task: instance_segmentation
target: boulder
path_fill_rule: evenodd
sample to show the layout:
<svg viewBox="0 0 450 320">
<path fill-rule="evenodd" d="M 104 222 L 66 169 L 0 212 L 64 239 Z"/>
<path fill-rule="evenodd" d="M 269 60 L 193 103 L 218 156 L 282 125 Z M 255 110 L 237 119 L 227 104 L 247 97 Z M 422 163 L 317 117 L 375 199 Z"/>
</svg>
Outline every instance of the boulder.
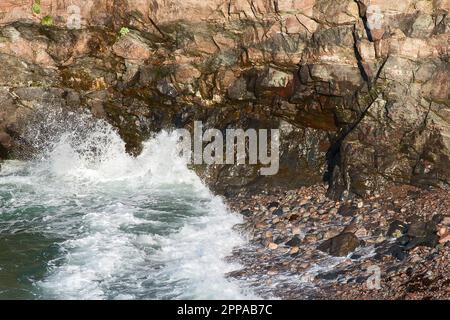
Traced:
<svg viewBox="0 0 450 320">
<path fill-rule="evenodd" d="M 337 214 L 341 215 L 342 216 L 353 216 L 355 212 L 356 212 L 358 208 L 352 204 L 350 203 L 345 203 L 339 207 Z"/>
<path fill-rule="evenodd" d="M 409 225 L 407 234 L 410 239 L 409 242 L 405 245 L 405 249 L 408 250 L 414 249 L 415 247 L 422 246 L 432 247 L 432 248 L 437 246 L 439 242 L 439 237 L 437 233 L 437 226 L 435 222 L 431 221 L 425 222 L 417 221 Z"/>
<path fill-rule="evenodd" d="M 239 213 L 245 217 L 251 217 L 252 215 L 252 211 L 249 209 L 245 209 L 243 210 Z"/>
<path fill-rule="evenodd" d="M 402 236 L 406 233 L 408 229 L 408 225 L 407 224 L 403 222 L 398 220 L 393 220 L 395 221 L 392 221 L 387 232 L 387 236 L 390 237 L 400 238 Z"/>
<path fill-rule="evenodd" d="M 424 222 L 420 221 L 416 221 L 416 222 L 411 223 L 408 227 L 407 235 L 411 237 L 426 237 L 427 235 L 434 234 L 437 232 L 437 227 L 435 222 L 434 221 Z"/>
<path fill-rule="evenodd" d="M 286 243 L 287 246 L 294 247 L 299 247 L 301 244 L 301 239 L 297 236 L 295 236 L 292 238 L 287 242 Z"/>
<path fill-rule="evenodd" d="M 280 207 L 276 209 L 272 212 L 272 215 L 278 216 L 282 216 L 284 213 L 282 208 Z"/>
<path fill-rule="evenodd" d="M 330 239 L 324 241 L 318 248 L 319 250 L 327 253 L 333 256 L 346 256 L 350 253 L 354 251 L 360 244 L 360 240 L 352 233 L 342 233 Z"/>
<path fill-rule="evenodd" d="M 114 54 L 120 57 L 130 60 L 145 61 L 151 57 L 152 51 L 147 42 L 144 38 L 139 35 L 135 33 L 130 33 L 124 36 L 120 36 L 116 43 L 112 47 Z"/>
<path fill-rule="evenodd" d="M 270 202 L 267 206 L 268 211 L 269 210 L 274 208 L 278 208 L 280 204 L 278 203 L 280 202 L 274 201 Z"/>
</svg>

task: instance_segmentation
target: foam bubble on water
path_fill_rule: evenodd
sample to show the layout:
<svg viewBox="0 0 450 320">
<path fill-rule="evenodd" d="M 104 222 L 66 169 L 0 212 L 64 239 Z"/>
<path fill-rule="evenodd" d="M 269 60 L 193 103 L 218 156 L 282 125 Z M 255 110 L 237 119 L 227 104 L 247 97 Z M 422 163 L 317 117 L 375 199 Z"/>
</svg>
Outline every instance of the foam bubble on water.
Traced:
<svg viewBox="0 0 450 320">
<path fill-rule="evenodd" d="M 174 293 L 176 298 L 187 299 L 213 299 L 219 297 L 223 299 L 256 299 L 254 293 L 241 291 L 238 285 L 223 277 L 224 273 L 230 272 L 238 268 L 237 264 L 228 263 L 223 260 L 236 246 L 243 245 L 243 239 L 233 235 L 230 231 L 234 224 L 241 222 L 239 218 L 228 213 L 220 198 L 214 197 L 208 206 L 211 213 L 207 216 L 192 219 L 189 224 L 185 225 L 180 232 L 162 240 L 162 247 L 155 258 L 166 262 L 171 277 L 170 282 L 179 283 L 179 285 Z M 183 284 L 184 278 L 189 280 Z"/>
<path fill-rule="evenodd" d="M 19 185 L 29 183 L 32 192 L 21 189 L 22 200 L 17 207 L 37 204 L 58 209 L 50 213 L 43 213 L 42 222 L 45 226 L 45 232 L 67 235 L 67 239 L 59 244 L 61 255 L 50 263 L 48 276 L 36 284 L 46 298 L 87 299 L 174 298 L 254 298 L 253 294 L 244 292 L 239 284 L 226 278 L 225 274 L 239 266 L 224 261 L 234 247 L 243 244 L 243 239 L 232 230 L 233 225 L 241 221 L 238 217 L 230 213 L 220 198 L 213 196 L 195 173 L 187 168 L 186 159 L 179 156 L 178 135 L 162 132 L 144 144 L 143 152 L 135 158 L 125 153 L 125 145 L 115 130 L 104 121 L 92 119 L 89 115 L 81 115 L 62 117 L 55 112 L 49 116 L 44 130 L 32 132 L 38 141 L 35 145 L 45 151 L 41 156 L 26 164 L 8 163 L 1 171 L 2 178 L 17 178 L 18 173 L 25 176 L 24 181 L 14 180 L 9 181 Z M 148 208 L 146 202 L 157 195 L 163 199 L 186 199 L 192 212 L 170 223 L 158 220 L 158 211 Z M 165 234 L 148 234 L 131 231 L 153 224 L 165 230 Z"/>
<path fill-rule="evenodd" d="M 50 297 L 68 299 L 103 299 L 108 298 L 107 288 L 112 285 L 118 275 L 125 272 L 130 267 L 143 261 L 143 253 L 132 244 L 133 235 L 123 232 L 120 228 L 125 225 L 135 225 L 141 223 L 131 212 L 127 212 L 121 204 L 109 205 L 101 211 L 87 213 L 83 218 L 86 231 L 83 235 L 64 242 L 61 246 L 65 253 L 65 261 L 62 265 L 55 268 L 53 273 L 40 284 Z"/>
</svg>

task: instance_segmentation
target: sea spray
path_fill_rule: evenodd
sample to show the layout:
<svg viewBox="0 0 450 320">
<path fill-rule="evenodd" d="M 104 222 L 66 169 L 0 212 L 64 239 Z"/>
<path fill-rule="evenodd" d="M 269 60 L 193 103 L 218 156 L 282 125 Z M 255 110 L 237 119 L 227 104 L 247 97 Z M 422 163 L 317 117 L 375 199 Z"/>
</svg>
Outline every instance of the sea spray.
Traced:
<svg viewBox="0 0 450 320">
<path fill-rule="evenodd" d="M 31 127 L 26 137 L 27 141 L 43 152 L 28 162 L 6 162 L 0 171 L 1 220 L 5 233 L 26 235 L 32 249 L 39 257 L 39 268 L 20 276 L 28 280 L 10 279 L 12 284 L 0 293 L 1 297 L 14 298 L 24 293 L 34 298 L 67 299 L 93 299 L 250 298 L 254 297 L 243 285 L 226 278 L 225 274 L 240 266 L 223 261 L 234 247 L 242 245 L 244 240 L 232 230 L 232 226 L 241 221 L 238 217 L 230 213 L 220 198 L 213 196 L 196 175 L 187 168 L 185 161 L 179 154 L 177 136 L 163 131 L 144 144 L 142 153 L 137 158 L 126 154 L 124 143 L 114 129 L 104 121 L 95 119 L 87 114 L 60 114 L 53 109 L 45 118 L 47 122 Z M 28 268 L 21 265 L 19 254 L 12 252 L 10 260 L 19 261 L 10 277 Z"/>
</svg>

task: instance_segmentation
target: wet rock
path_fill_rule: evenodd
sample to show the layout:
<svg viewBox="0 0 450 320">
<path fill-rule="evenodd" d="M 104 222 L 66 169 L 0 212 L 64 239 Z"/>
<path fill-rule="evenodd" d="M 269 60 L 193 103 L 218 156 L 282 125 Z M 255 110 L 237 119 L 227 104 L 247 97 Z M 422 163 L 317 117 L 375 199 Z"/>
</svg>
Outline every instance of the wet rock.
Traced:
<svg viewBox="0 0 450 320">
<path fill-rule="evenodd" d="M 410 224 L 408 228 L 407 235 L 411 237 L 425 237 L 431 234 L 435 234 L 437 230 L 436 228 L 437 228 L 436 224 L 432 221 L 426 222 L 418 221 Z"/>
<path fill-rule="evenodd" d="M 327 240 L 322 243 L 318 248 L 319 250 L 330 254 L 334 256 L 345 256 L 356 249 L 360 244 L 359 239 L 352 233 L 342 233 L 332 238 Z"/>
<path fill-rule="evenodd" d="M 447 248 L 450 243 L 450 235 L 448 234 L 446 235 L 444 235 L 440 237 L 439 242 L 441 244 L 443 244 L 447 246 Z"/>
<path fill-rule="evenodd" d="M 437 224 L 439 224 L 444 220 L 444 216 L 441 214 L 436 214 L 432 217 L 431 221 Z"/>
<path fill-rule="evenodd" d="M 327 230 L 326 230 L 323 236 L 323 237 L 327 239 L 332 238 L 336 236 L 341 233 L 341 229 L 336 227 L 332 228 L 331 228 Z"/>
<path fill-rule="evenodd" d="M 337 214 L 341 215 L 342 216 L 353 216 L 358 209 L 358 207 L 354 205 L 349 203 L 345 203 L 339 207 Z"/>
<path fill-rule="evenodd" d="M 279 232 L 283 232 L 286 228 L 286 224 L 283 222 L 281 221 L 275 224 L 275 229 L 281 231 Z"/>
<path fill-rule="evenodd" d="M 166 96 L 174 98 L 178 95 L 178 93 L 174 85 L 167 80 L 160 80 L 157 85 L 157 88 L 160 93 Z"/>
<path fill-rule="evenodd" d="M 448 233 L 448 228 L 446 226 L 442 226 L 444 227 L 439 228 L 438 235 L 442 237 L 442 236 L 446 236 L 449 232 Z"/>
<path fill-rule="evenodd" d="M 439 240 L 439 236 L 437 235 L 437 231 L 435 222 L 431 221 L 427 222 L 417 221 L 412 223 L 408 226 L 399 221 L 395 221 L 391 223 L 390 230 L 393 237 L 398 236 L 397 244 L 403 247 L 404 245 L 404 249 L 409 251 L 419 246 L 434 247 L 438 244 Z M 397 256 L 397 247 L 395 250 Z"/>
<path fill-rule="evenodd" d="M 273 267 L 269 269 L 267 273 L 267 275 L 274 276 L 272 275 L 276 275 L 280 272 L 279 271 L 277 268 Z"/>
<path fill-rule="evenodd" d="M 245 209 L 241 211 L 240 214 L 246 217 L 251 217 L 252 215 L 252 211 L 249 209 Z"/>
<path fill-rule="evenodd" d="M 278 203 L 280 202 L 274 201 L 272 202 L 271 202 L 267 205 L 267 209 L 270 210 L 274 208 L 278 208 L 280 204 Z"/>
<path fill-rule="evenodd" d="M 317 278 L 325 280 L 336 280 L 339 276 L 343 274 L 344 272 L 340 270 L 336 270 L 338 271 L 333 271 L 325 273 L 323 273 L 318 275 Z"/>
<path fill-rule="evenodd" d="M 398 220 L 394 220 L 389 226 L 389 228 L 387 232 L 387 236 L 390 237 L 400 238 L 403 235 L 408 231 L 408 226 L 407 224 L 403 222 Z"/>
<path fill-rule="evenodd" d="M 278 245 L 279 245 L 285 242 L 286 240 L 284 236 L 276 236 L 278 237 L 274 238 L 273 242 Z"/>
<path fill-rule="evenodd" d="M 436 234 L 428 234 L 428 235 L 421 237 L 415 237 L 413 238 L 406 244 L 405 249 L 407 250 L 411 250 L 419 246 L 424 246 L 433 248 L 436 247 L 439 242 L 439 236 Z"/>
<path fill-rule="evenodd" d="M 7 150 L 9 150 L 11 149 L 13 145 L 13 141 L 9 134 L 0 131 L 0 159 L 5 159 L 7 156 Z"/>
<path fill-rule="evenodd" d="M 283 209 L 281 208 L 282 207 L 278 208 L 272 212 L 272 215 L 278 216 L 282 216 L 284 213 Z"/>
<path fill-rule="evenodd" d="M 258 222 L 255 224 L 255 228 L 258 229 L 263 229 L 267 227 L 267 224 L 263 222 Z"/>
<path fill-rule="evenodd" d="M 301 244 L 301 239 L 297 236 L 295 236 L 287 242 L 286 243 L 287 246 L 294 247 L 299 247 Z"/>
<path fill-rule="evenodd" d="M 237 79 L 227 91 L 228 95 L 229 98 L 233 100 L 251 100 L 256 99 L 254 93 L 249 91 L 247 85 L 246 79 L 241 77 Z"/>
<path fill-rule="evenodd" d="M 398 260 L 401 261 L 402 261 L 407 257 L 407 253 L 404 247 L 403 247 L 399 245 L 393 245 L 389 248 L 389 252 L 388 253 Z"/>
<path fill-rule="evenodd" d="M 355 260 L 357 260 L 361 258 L 362 256 L 359 254 L 352 254 L 350 257 L 350 259 Z"/>
<path fill-rule="evenodd" d="M 367 237 L 369 236 L 369 232 L 366 228 L 362 227 L 362 228 L 357 229 L 355 233 L 354 233 L 358 238 L 362 238 Z"/>
<path fill-rule="evenodd" d="M 410 240 L 410 237 L 406 236 L 408 235 L 404 235 L 402 236 L 397 239 L 397 243 L 401 245 L 401 246 L 405 246 Z"/>
<path fill-rule="evenodd" d="M 355 233 L 358 229 L 358 219 L 359 218 L 355 217 L 346 225 L 342 232 L 343 233 Z"/>
</svg>

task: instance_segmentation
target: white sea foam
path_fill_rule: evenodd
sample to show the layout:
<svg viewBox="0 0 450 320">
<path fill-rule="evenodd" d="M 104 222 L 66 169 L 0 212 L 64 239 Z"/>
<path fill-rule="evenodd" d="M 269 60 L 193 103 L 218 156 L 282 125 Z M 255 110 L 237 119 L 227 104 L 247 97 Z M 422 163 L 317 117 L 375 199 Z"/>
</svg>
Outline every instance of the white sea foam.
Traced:
<svg viewBox="0 0 450 320">
<path fill-rule="evenodd" d="M 215 299 L 224 298 L 255 298 L 252 294 L 243 290 L 241 285 L 226 278 L 225 274 L 239 266 L 224 261 L 234 247 L 243 244 L 244 240 L 232 230 L 232 226 L 240 221 L 238 217 L 230 213 L 220 198 L 212 195 L 195 173 L 188 169 L 184 158 L 180 157 L 176 135 L 162 132 L 144 144 L 143 152 L 136 158 L 125 153 L 125 145 L 116 132 L 105 122 L 94 120 L 85 115 L 77 117 L 77 123 L 66 126 L 57 121 L 54 116 L 50 118 L 55 129 L 53 140 L 39 145 L 46 150 L 41 157 L 27 163 L 9 162 L 4 164 L 0 174 L 0 187 L 14 186 L 15 197 L 9 200 L 11 208 L 25 208 L 32 205 L 42 207 L 41 225 L 35 226 L 45 234 L 59 235 L 64 238 L 59 244 L 59 256 L 48 263 L 48 272 L 45 278 L 35 283 L 37 289 L 43 298 L 84 299 L 197 298 Z"/>
</svg>

